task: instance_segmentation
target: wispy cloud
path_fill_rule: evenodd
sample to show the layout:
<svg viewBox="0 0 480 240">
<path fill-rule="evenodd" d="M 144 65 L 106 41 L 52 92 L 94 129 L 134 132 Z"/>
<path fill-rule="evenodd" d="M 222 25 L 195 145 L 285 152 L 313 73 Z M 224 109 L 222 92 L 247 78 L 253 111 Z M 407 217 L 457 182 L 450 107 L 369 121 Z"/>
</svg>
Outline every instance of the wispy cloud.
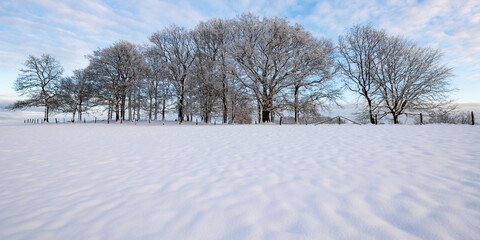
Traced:
<svg viewBox="0 0 480 240">
<path fill-rule="evenodd" d="M 244 12 L 252 12 L 258 15 L 288 17 L 289 21 L 301 23 L 316 36 L 329 38 L 334 40 L 354 24 L 370 23 L 391 33 L 404 35 L 422 45 L 440 48 L 445 52 L 447 61 L 457 69 L 455 72 L 461 88 L 472 82 L 480 82 L 480 18 L 480 2 L 476 0 L 465 0 L 461 1 L 447 0 L 379 0 L 365 1 L 361 0 L 327 1 L 305 0 L 245 0 L 231 1 L 213 0 L 197 1 L 191 0 L 167 1 L 149 0 L 140 1 L 88 0 L 67 0 L 63 1 L 47 0 L 2 0 L 0 7 L 0 93 L 10 93 L 13 84 L 12 71 L 17 71 L 29 54 L 51 53 L 60 60 L 68 72 L 74 69 L 85 67 L 88 61 L 83 57 L 99 47 L 105 47 L 120 39 L 140 43 L 147 42 L 150 34 L 171 24 L 175 24 L 191 28 L 200 21 L 215 17 L 233 17 Z"/>
</svg>

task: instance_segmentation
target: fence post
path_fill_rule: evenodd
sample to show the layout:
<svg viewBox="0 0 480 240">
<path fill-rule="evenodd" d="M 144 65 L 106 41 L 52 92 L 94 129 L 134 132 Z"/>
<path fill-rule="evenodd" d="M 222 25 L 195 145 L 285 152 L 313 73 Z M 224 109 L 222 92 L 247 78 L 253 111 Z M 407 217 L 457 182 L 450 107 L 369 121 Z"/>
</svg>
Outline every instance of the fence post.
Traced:
<svg viewBox="0 0 480 240">
<path fill-rule="evenodd" d="M 97 118 L 95 116 L 95 119 L 94 123 L 96 123 Z"/>
<path fill-rule="evenodd" d="M 84 123 L 86 123 L 86 119 L 84 117 Z"/>
<path fill-rule="evenodd" d="M 341 122 L 341 119 L 339 115 L 338 119 L 338 123 L 340 126 Z"/>
<path fill-rule="evenodd" d="M 55 118 L 55 122 L 57 125 L 58 121 L 57 118 Z"/>
<path fill-rule="evenodd" d="M 472 110 L 471 115 L 471 122 L 472 120 L 471 124 L 474 125 L 475 125 L 474 114 Z"/>
<path fill-rule="evenodd" d="M 198 118 L 196 118 L 196 125 L 198 125 Z"/>
<path fill-rule="evenodd" d="M 423 125 L 423 116 L 421 112 L 420 115 L 420 125 Z"/>
</svg>

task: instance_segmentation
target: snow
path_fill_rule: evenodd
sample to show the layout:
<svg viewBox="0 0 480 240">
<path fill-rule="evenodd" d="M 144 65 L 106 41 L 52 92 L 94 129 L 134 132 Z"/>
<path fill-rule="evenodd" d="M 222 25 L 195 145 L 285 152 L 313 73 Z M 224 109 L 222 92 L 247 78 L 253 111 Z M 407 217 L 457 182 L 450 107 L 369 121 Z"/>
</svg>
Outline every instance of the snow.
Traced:
<svg viewBox="0 0 480 240">
<path fill-rule="evenodd" d="M 199 126 L 92 124 L 52 124 L 44 125 L 0 126 L 0 239 L 359 239 L 480 239 L 480 127 L 467 125 L 385 126 L 323 125 L 319 126 Z"/>
</svg>

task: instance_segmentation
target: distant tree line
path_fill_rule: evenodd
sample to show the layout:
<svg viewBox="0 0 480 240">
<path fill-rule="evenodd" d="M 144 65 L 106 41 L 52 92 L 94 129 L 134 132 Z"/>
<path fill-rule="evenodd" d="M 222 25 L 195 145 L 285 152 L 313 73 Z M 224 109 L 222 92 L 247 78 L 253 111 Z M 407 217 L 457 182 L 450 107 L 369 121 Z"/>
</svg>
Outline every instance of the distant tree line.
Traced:
<svg viewBox="0 0 480 240">
<path fill-rule="evenodd" d="M 58 111 L 72 114 L 72 123 L 77 118 L 81 121 L 84 113 L 94 109 L 103 109 L 109 118 L 118 121 L 139 120 L 142 115 L 151 120 L 164 119 L 169 110 L 176 109 L 178 122 L 193 121 L 194 116 L 199 116 L 206 123 L 211 122 L 212 116 L 219 116 L 223 123 L 234 123 L 269 122 L 288 113 L 292 115 L 295 123 L 299 123 L 301 116 L 316 115 L 320 106 L 326 102 L 337 102 L 345 88 L 355 92 L 367 102 L 367 111 L 371 122 L 375 123 L 374 114 L 391 114 L 395 122 L 407 110 L 432 110 L 448 102 L 450 87 L 451 68 L 441 64 L 441 54 L 438 50 L 420 47 L 404 38 L 389 35 L 368 25 L 352 27 L 346 35 L 340 37 L 336 47 L 332 41 L 315 37 L 300 24 L 291 24 L 284 18 L 261 18 L 252 14 L 244 14 L 232 19 L 213 19 L 200 23 L 191 30 L 173 25 L 151 35 L 148 44 L 140 45 L 121 40 L 108 47 L 99 49 L 88 56 L 89 64 L 86 68 L 73 71 L 73 76 L 63 77 L 63 69 L 55 58 L 47 54 L 38 57 L 30 56 L 15 83 L 15 90 L 28 99 L 12 104 L 11 109 L 39 106 L 45 107 L 44 121 L 48 122 L 48 112 Z M 343 83 L 339 85 L 334 79 L 342 79 Z"/>
</svg>

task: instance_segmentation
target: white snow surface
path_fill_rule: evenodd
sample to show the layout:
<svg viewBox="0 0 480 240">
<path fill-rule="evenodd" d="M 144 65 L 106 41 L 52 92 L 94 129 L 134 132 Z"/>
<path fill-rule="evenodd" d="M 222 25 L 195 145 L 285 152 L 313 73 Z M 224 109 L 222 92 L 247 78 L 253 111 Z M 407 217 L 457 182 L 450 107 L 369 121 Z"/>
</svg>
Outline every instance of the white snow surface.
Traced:
<svg viewBox="0 0 480 240">
<path fill-rule="evenodd" d="M 350 125 L 294 126 L 251 125 L 247 126 L 164 126 L 87 124 L 0 126 L 0 239 L 480 239 L 480 126 L 429 125 L 425 126 L 354 126 Z"/>
</svg>

